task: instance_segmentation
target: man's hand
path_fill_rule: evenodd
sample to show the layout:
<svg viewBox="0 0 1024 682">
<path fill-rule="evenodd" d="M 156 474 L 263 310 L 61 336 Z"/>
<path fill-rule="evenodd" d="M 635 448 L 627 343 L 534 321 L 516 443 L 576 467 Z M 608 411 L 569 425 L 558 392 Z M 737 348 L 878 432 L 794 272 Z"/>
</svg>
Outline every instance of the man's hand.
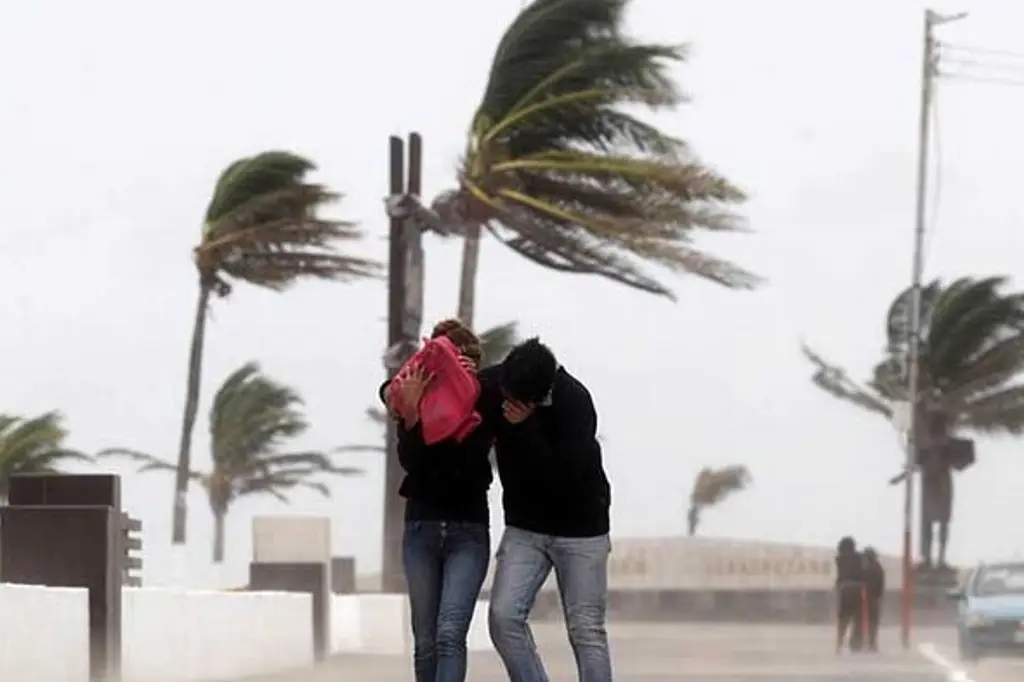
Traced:
<svg viewBox="0 0 1024 682">
<path fill-rule="evenodd" d="M 534 412 L 535 406 L 531 405 L 527 405 L 514 400 L 505 400 L 502 405 L 503 413 L 506 420 L 512 424 L 518 424 L 524 421 Z"/>
</svg>

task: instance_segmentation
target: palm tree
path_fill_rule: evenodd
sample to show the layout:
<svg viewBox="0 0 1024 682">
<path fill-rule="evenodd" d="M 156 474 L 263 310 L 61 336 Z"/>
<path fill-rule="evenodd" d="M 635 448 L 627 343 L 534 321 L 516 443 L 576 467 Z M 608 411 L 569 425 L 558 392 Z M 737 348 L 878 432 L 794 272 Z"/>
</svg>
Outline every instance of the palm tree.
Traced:
<svg viewBox="0 0 1024 682">
<path fill-rule="evenodd" d="M 322 218 L 318 210 L 340 197 L 325 186 L 308 181 L 307 176 L 316 168 L 311 161 L 290 152 L 270 151 L 237 160 L 227 167 L 219 177 L 207 209 L 202 239 L 193 252 L 199 278 L 199 293 L 189 358 L 186 395 L 176 473 L 172 541 L 184 543 L 186 526 L 186 495 L 191 467 L 191 438 L 198 412 L 205 324 L 211 296 L 225 297 L 232 291 L 232 281 L 241 281 L 273 291 L 282 291 L 299 279 L 308 277 L 337 280 L 346 280 L 376 275 L 378 268 L 375 262 L 339 254 L 335 249 L 340 241 L 359 239 L 361 235 L 352 223 Z"/>
<path fill-rule="evenodd" d="M 698 529 L 703 511 L 719 504 L 734 493 L 745 489 L 751 482 L 751 476 L 747 468 L 741 465 L 731 465 L 716 469 L 708 467 L 702 468 L 695 478 L 690 497 L 689 509 L 687 514 L 688 534 L 693 537 Z"/>
<path fill-rule="evenodd" d="M 624 34 L 624 16 L 629 0 L 535 0 L 522 9 L 505 32 L 496 49 L 484 93 L 471 122 L 466 152 L 459 173 L 459 189 L 441 194 L 431 206 L 438 222 L 465 237 L 458 315 L 468 325 L 473 320 L 480 237 L 484 228 L 519 254 L 547 268 L 565 272 L 596 274 L 643 291 L 671 297 L 669 288 L 639 267 L 641 261 L 696 275 L 732 288 L 752 288 L 758 280 L 745 270 L 697 249 L 691 241 L 695 230 L 736 231 L 742 226 L 729 209 L 745 199 L 743 192 L 698 160 L 684 143 L 633 115 L 639 106 L 650 111 L 667 110 L 686 100 L 669 75 L 670 65 L 684 60 L 685 48 L 636 41 Z"/>
<path fill-rule="evenodd" d="M 69 433 L 63 425 L 63 416 L 58 412 L 52 411 L 34 417 L 26 418 L 0 413 L 0 504 L 7 504 L 11 476 L 15 474 L 60 473 L 65 464 L 73 462 L 91 462 L 94 458 L 79 451 L 69 448 L 64 444 Z"/>
<path fill-rule="evenodd" d="M 1005 277 L 974 278 L 965 276 L 946 285 L 937 279 L 922 290 L 922 330 L 920 364 L 919 418 L 929 428 L 922 438 L 943 440 L 962 430 L 983 434 L 1002 433 L 1017 435 L 1024 433 L 1024 387 L 1020 383 L 1024 366 L 1024 293 L 1004 291 L 1008 281 Z M 850 379 L 846 372 L 805 347 L 804 353 L 814 366 L 813 383 L 829 394 L 891 420 L 894 404 L 908 401 L 905 369 L 908 346 L 911 292 L 907 289 L 895 298 L 888 311 L 886 325 L 886 349 L 868 381 L 862 385 Z"/>
<path fill-rule="evenodd" d="M 922 327 L 917 414 L 920 426 L 918 455 L 926 477 L 921 495 L 934 497 L 939 523 L 948 524 L 952 509 L 952 471 L 965 469 L 973 463 L 973 448 L 970 442 L 957 437 L 960 433 L 1021 435 L 1024 431 L 1024 385 L 1020 384 L 1024 367 L 1024 293 L 1005 291 L 1008 280 L 1004 277 L 964 277 L 945 284 L 937 279 L 922 290 Z M 886 323 L 886 349 L 864 385 L 851 380 L 846 372 L 805 347 L 804 353 L 814 366 L 813 383 L 830 395 L 890 420 L 896 404 L 909 402 L 905 359 L 908 352 L 911 293 L 908 289 L 895 298 L 888 311 Z M 897 483 L 908 473 L 904 472 L 889 482 Z M 930 530 L 932 522 L 923 518 Z M 938 482 L 929 488 L 928 481 Z"/>
<path fill-rule="evenodd" d="M 207 494 L 214 521 L 213 561 L 220 564 L 224 559 L 225 519 L 232 504 L 243 496 L 266 494 L 287 503 L 287 493 L 298 488 L 306 488 L 328 496 L 329 488 L 315 477 L 324 474 L 352 475 L 362 473 L 358 469 L 335 466 L 327 454 L 319 451 L 290 450 L 287 445 L 307 432 L 309 424 L 302 410 L 303 401 L 296 392 L 262 374 L 257 363 L 249 362 L 227 377 L 217 392 L 209 414 L 212 469 L 208 471 L 189 470 L 189 478 L 200 485 Z M 133 450 L 118 448 L 103 451 L 100 455 L 127 457 L 141 464 L 140 471 L 176 471 L 175 465 L 160 458 Z"/>
</svg>

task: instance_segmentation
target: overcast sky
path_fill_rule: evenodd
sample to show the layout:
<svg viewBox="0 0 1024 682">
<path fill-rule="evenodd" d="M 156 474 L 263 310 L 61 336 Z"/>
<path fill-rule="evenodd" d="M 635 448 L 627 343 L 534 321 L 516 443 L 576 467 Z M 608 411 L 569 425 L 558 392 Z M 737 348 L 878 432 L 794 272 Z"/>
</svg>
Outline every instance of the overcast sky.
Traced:
<svg viewBox="0 0 1024 682">
<path fill-rule="evenodd" d="M 630 29 L 652 40 L 693 43 L 693 57 L 677 74 L 695 102 L 657 123 L 691 141 L 699 154 L 751 191 L 746 211 L 756 234 L 702 242 L 765 275 L 770 283 L 757 293 L 731 293 L 682 277 L 673 281 L 680 300 L 674 304 L 590 278 L 541 271 L 490 240 L 483 247 L 478 299 L 480 327 L 518 319 L 525 333 L 539 333 L 595 395 L 614 494 L 614 535 L 666 536 L 684 531 L 684 496 L 701 466 L 745 462 L 756 478 L 753 488 L 707 515 L 705 533 L 829 545 L 844 532 L 893 552 L 899 545 L 901 493 L 884 485 L 901 460 L 894 431 L 885 421 L 834 401 L 811 386 L 800 340 L 863 376 L 880 355 L 887 302 L 909 281 L 922 16 L 917 0 L 844 2 L 835 0 L 635 0 Z M 3 327 L 1 410 L 29 414 L 57 408 L 66 412 L 77 448 L 127 446 L 174 458 L 180 424 L 187 350 L 197 287 L 190 251 L 200 237 L 204 209 L 217 173 L 234 158 L 271 147 L 307 154 L 321 166 L 320 179 L 347 194 L 338 211 L 367 230 L 361 252 L 385 258 L 386 137 L 416 129 L 424 134 L 426 192 L 448 188 L 497 41 L 520 0 L 385 0 L 357 4 L 310 0 L 185 0 L 161 4 L 130 0 L 7 0 L 0 4 L 0 310 Z M 303 446 L 325 447 L 380 438 L 363 414 L 382 376 L 385 290 L 381 281 L 352 285 L 305 283 L 282 296 L 238 286 L 231 300 L 215 303 L 208 329 L 202 410 L 195 441 L 196 460 L 209 462 L 205 412 L 217 384 L 240 364 L 253 359 L 304 394 L 314 426 Z M 1024 87 L 943 83 L 938 91 L 941 197 L 927 261 L 928 275 L 1021 273 L 1020 159 L 1024 154 Z M 984 441 L 976 467 L 958 479 L 952 553 L 957 560 L 1009 554 L 1024 548 L 1024 530 L 1004 521 L 1024 515 L 1024 442 Z M 230 516 L 227 581 L 242 581 L 250 554 L 250 516 L 278 511 L 329 514 L 334 521 L 335 553 L 357 555 L 362 573 L 378 567 L 383 477 L 377 458 L 353 458 L 367 475 L 334 483 L 331 500 L 297 495 L 290 510 L 270 500 L 240 502 Z M 145 521 L 147 580 L 164 583 L 179 574 L 168 567 L 172 477 L 125 471 L 125 505 Z M 1024 6 L 976 0 L 969 20 L 942 30 L 949 41 L 997 48 L 1018 45 Z M 456 306 L 459 243 L 428 238 L 427 319 L 447 316 Z M 186 578 L 207 581 L 211 522 L 204 499 L 193 491 Z"/>
</svg>

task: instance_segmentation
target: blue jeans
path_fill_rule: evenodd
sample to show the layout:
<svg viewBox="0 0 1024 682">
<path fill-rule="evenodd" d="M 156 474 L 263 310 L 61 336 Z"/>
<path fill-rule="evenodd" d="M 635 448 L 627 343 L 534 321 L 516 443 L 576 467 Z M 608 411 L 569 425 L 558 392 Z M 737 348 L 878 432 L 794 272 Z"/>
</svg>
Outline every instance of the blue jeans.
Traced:
<svg viewBox="0 0 1024 682">
<path fill-rule="evenodd" d="M 527 619 L 538 592 L 553 568 L 555 572 L 571 646 L 577 663 L 579 682 L 612 682 L 609 646 L 605 626 L 607 603 L 607 562 L 611 547 L 608 535 L 586 538 L 570 538 L 549 536 L 507 527 L 497 551 L 497 566 L 491 593 L 489 620 L 490 636 L 506 668 L 511 682 L 549 682 L 541 661 Z"/>
<path fill-rule="evenodd" d="M 489 528 L 484 524 L 441 521 L 407 521 L 403 538 L 403 560 L 408 588 L 414 644 L 414 669 L 416 682 L 463 682 L 466 676 L 467 658 L 466 639 L 476 603 L 486 574 L 490 555 Z"/>
</svg>

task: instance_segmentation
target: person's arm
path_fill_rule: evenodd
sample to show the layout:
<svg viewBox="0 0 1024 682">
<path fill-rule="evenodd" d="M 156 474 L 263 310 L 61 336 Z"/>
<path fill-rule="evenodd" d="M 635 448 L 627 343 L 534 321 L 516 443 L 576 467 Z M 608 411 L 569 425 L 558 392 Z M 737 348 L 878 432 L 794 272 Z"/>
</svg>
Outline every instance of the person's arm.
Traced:
<svg viewBox="0 0 1024 682">
<path fill-rule="evenodd" d="M 397 415 L 387 400 L 387 390 L 392 380 L 386 380 L 378 390 L 378 395 L 388 413 L 388 417 L 395 420 L 394 428 L 396 429 L 398 458 L 400 464 L 407 473 L 415 475 L 424 464 L 424 457 L 427 446 L 423 438 L 421 424 L 417 421 L 409 425 L 408 420 Z"/>
<path fill-rule="evenodd" d="M 397 436 L 397 446 L 399 463 L 408 474 L 416 475 L 425 466 L 427 458 L 427 446 L 423 438 L 421 425 L 417 422 L 410 428 L 406 428 L 404 424 L 400 422 L 395 425 Z"/>
<path fill-rule="evenodd" d="M 884 569 L 879 565 L 877 569 L 878 577 L 878 585 L 879 597 L 884 596 L 885 592 L 885 573 Z"/>
</svg>

